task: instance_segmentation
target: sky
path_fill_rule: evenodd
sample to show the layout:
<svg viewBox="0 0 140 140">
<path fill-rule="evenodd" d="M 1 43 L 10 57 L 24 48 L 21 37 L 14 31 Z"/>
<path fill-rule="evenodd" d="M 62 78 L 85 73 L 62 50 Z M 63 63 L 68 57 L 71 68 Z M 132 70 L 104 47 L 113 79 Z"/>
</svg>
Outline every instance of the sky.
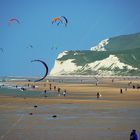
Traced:
<svg viewBox="0 0 140 140">
<path fill-rule="evenodd" d="M 140 0 L 0 0 L 0 48 L 3 48 L 3 53 L 0 49 L 0 76 L 39 76 L 43 75 L 44 71 L 44 67 L 40 63 L 36 62 L 31 63 L 31 60 L 40 59 L 47 63 L 50 72 L 54 65 L 55 59 L 57 58 L 58 54 L 64 51 L 75 50 L 88 50 L 95 45 L 97 45 L 101 40 L 112 37 L 120 35 L 129 34 L 140 32 Z M 58 17 L 59 16 L 63 16 L 67 17 L 68 21 L 67 28 L 62 24 L 52 24 L 51 21 L 54 17 Z M 13 18 L 17 18 L 20 22 L 20 24 L 14 22 L 9 26 L 7 21 Z M 29 46 L 33 46 L 32 48 Z"/>
</svg>

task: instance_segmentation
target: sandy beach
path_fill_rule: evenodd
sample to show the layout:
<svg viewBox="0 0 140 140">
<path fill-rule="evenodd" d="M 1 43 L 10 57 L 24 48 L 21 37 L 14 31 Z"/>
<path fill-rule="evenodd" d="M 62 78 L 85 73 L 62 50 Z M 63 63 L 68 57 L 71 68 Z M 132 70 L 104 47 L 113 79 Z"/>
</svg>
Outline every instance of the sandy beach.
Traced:
<svg viewBox="0 0 140 140">
<path fill-rule="evenodd" d="M 139 135 L 140 133 L 140 89 L 134 88 L 133 89 L 133 85 L 137 86 L 140 82 L 139 79 L 128 79 L 118 78 L 112 82 L 111 78 L 100 78 L 97 86 L 96 82 L 88 81 L 88 77 L 87 79 L 82 80 L 82 82 L 66 82 L 65 79 L 59 83 L 57 80 L 51 80 L 49 84 L 48 82 L 40 82 L 36 83 L 37 88 L 33 89 L 38 91 L 42 94 L 45 89 L 47 91 L 46 95 L 50 95 L 45 98 L 44 95 L 39 97 L 22 96 L 10 95 L 6 95 L 0 91 L 0 139 L 3 140 L 45 140 L 95 140 L 128 140 L 130 133 L 132 129 L 136 129 Z M 12 82 L 13 85 L 24 86 L 28 84 L 28 82 Z M 97 91 L 101 94 L 101 98 L 97 98 Z M 59 95 L 57 90 L 58 86 L 61 90 Z M 63 91 L 66 90 L 66 96 L 63 96 Z M 122 87 L 122 93 L 119 92 Z M 131 80 L 132 84 L 128 85 Z M 50 89 L 50 83 L 52 87 L 50 91 Z M 56 90 L 54 90 L 54 86 L 56 86 Z M 30 82 L 30 85 L 35 84 Z"/>
</svg>

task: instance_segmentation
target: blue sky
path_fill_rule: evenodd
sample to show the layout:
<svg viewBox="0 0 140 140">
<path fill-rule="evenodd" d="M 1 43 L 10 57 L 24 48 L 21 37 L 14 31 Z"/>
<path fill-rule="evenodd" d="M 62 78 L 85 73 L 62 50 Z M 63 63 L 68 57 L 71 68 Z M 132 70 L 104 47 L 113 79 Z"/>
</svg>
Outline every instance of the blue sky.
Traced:
<svg viewBox="0 0 140 140">
<path fill-rule="evenodd" d="M 0 48 L 4 48 L 4 53 L 0 52 L 0 76 L 41 76 L 44 70 L 41 64 L 29 62 L 34 59 L 41 59 L 47 63 L 50 71 L 54 64 L 56 58 L 59 53 L 65 50 L 87 50 L 98 43 L 100 41 L 107 38 L 124 34 L 129 34 L 133 33 L 140 32 L 140 0 L 0 0 Z M 66 16 L 69 22 L 66 28 L 64 25 L 57 26 L 56 24 L 51 24 L 51 19 L 58 16 Z M 21 24 L 14 23 L 10 26 L 8 26 L 8 20 L 14 17 L 17 18 Z M 57 46 L 57 50 L 51 49 L 53 46 Z M 28 47 L 32 44 L 33 48 Z"/>
</svg>

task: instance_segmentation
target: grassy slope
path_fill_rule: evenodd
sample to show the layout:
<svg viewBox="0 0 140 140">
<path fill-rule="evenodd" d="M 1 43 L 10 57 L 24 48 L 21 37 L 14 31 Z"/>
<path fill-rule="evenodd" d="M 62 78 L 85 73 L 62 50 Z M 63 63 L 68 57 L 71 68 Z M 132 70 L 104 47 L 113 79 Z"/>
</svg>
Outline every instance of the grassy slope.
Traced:
<svg viewBox="0 0 140 140">
<path fill-rule="evenodd" d="M 56 60 L 64 61 L 68 59 L 74 59 L 74 61 L 73 62 L 77 64 L 79 66 L 83 66 L 88 63 L 91 63 L 95 61 L 101 60 L 106 58 L 111 54 L 116 55 L 120 60 L 122 62 L 126 64 L 128 64 L 134 67 L 140 68 L 140 48 L 137 48 L 137 49 L 121 51 L 110 51 L 102 52 L 86 51 L 71 51 L 66 54 L 68 55 L 65 55 L 61 58 L 60 58 Z M 79 55 L 74 55 L 75 52 L 79 53 L 77 54 Z"/>
<path fill-rule="evenodd" d="M 105 46 L 105 48 L 109 51 L 125 50 L 131 49 L 140 48 L 140 33 L 135 33 L 137 34 L 125 35 L 124 35 L 116 37 L 110 38 L 109 41 L 108 45 Z"/>
</svg>

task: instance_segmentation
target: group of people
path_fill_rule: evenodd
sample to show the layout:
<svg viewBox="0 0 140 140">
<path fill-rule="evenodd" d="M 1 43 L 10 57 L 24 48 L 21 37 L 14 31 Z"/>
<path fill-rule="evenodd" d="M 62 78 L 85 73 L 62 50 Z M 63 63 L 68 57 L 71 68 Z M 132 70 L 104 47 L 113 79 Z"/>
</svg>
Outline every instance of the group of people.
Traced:
<svg viewBox="0 0 140 140">
<path fill-rule="evenodd" d="M 55 90 L 57 90 L 58 96 L 60 96 L 62 92 L 63 96 L 66 96 L 66 89 L 62 90 L 61 89 L 59 86 L 57 89 L 55 85 L 53 88 Z M 52 84 L 50 82 L 49 87 L 49 89 L 52 90 Z M 47 94 L 47 90 L 44 90 L 45 96 L 46 97 L 47 97 L 46 92 Z"/>
<path fill-rule="evenodd" d="M 59 97 L 61 94 L 60 91 L 61 93 L 61 89 L 59 88 L 58 88 L 58 93 Z M 62 94 L 64 95 L 62 96 L 66 96 L 66 90 L 63 90 Z"/>
<path fill-rule="evenodd" d="M 131 85 L 133 89 L 139 89 L 140 87 L 140 85 L 139 84 L 135 85 L 133 85 L 133 84 L 130 80 L 128 84 L 129 88 Z"/>
</svg>

